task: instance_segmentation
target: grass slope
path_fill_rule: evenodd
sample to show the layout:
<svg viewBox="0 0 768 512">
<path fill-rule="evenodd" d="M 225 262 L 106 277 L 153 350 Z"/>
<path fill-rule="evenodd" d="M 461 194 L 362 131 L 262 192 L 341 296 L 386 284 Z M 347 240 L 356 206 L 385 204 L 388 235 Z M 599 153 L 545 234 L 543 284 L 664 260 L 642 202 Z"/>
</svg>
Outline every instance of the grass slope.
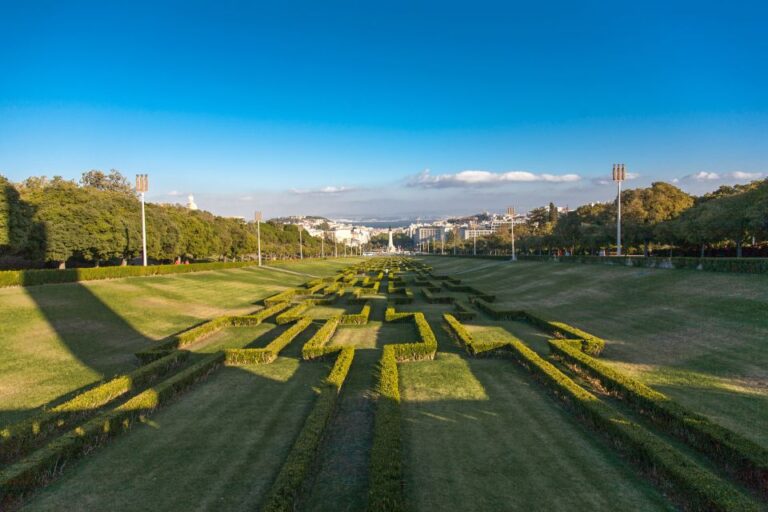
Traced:
<svg viewBox="0 0 768 512">
<path fill-rule="evenodd" d="M 768 353 L 766 346 L 768 328 L 768 276 L 583 265 L 559 265 L 546 263 L 475 260 L 468 258 L 426 258 L 438 273 L 453 273 L 465 282 L 497 295 L 499 307 L 530 310 L 578 326 L 607 340 L 608 344 L 602 358 L 693 409 L 767 447 L 768 429 L 759 426 L 768 424 Z M 546 349 L 540 336 L 519 331 L 511 322 L 510 330 L 533 347 Z"/>
<path fill-rule="evenodd" d="M 254 302 L 279 290 L 305 282 L 307 276 L 266 268 L 251 268 L 204 272 L 183 275 L 129 278 L 104 281 L 0 289 L 0 310 L 14 313 L 4 316 L 0 326 L 0 425 L 11 423 L 29 414 L 30 410 L 65 396 L 75 390 L 134 367 L 135 361 L 133 354 L 157 341 L 206 319 L 225 314 L 245 313 L 255 309 Z M 310 271 L 314 274 L 328 276 L 356 261 L 350 258 L 346 260 L 307 261 L 296 266 L 282 265 L 282 269 Z"/>
<path fill-rule="evenodd" d="M 153 416 L 150 422 L 114 440 L 102 450 L 76 463 L 75 467 L 68 468 L 63 477 L 37 494 L 22 510 L 27 511 L 94 510 L 126 511 L 255 510 L 278 471 L 314 400 L 315 394 L 313 388 L 327 372 L 329 367 L 323 363 L 303 364 L 293 358 L 279 358 L 274 364 L 222 369 L 208 381 L 181 397 L 177 402 Z"/>
</svg>

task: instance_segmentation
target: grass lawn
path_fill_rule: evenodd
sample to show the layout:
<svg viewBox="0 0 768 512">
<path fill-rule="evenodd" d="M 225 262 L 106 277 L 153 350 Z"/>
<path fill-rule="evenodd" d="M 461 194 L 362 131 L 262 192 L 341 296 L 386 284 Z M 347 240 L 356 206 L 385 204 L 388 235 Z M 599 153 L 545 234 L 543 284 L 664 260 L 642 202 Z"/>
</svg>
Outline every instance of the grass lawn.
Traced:
<svg viewBox="0 0 768 512">
<path fill-rule="evenodd" d="M 215 510 L 242 511 L 256 510 L 279 469 L 314 400 L 314 388 L 328 372 L 328 365 L 321 363 L 300 363 L 297 359 L 280 357 L 274 364 L 222 369 L 163 410 L 152 416 L 149 422 L 111 441 L 107 446 L 69 467 L 61 478 L 35 495 L 22 511 L 109 510 L 114 512 Z"/>
<path fill-rule="evenodd" d="M 608 344 L 602 359 L 639 378 L 687 406 L 768 447 L 768 398 L 768 276 L 591 265 L 496 261 L 466 258 L 434 258 L 425 258 L 437 273 L 451 273 L 466 282 L 498 296 L 497 304 L 512 309 L 525 309 L 572 324 L 607 340 Z M 510 321 L 509 329 L 533 348 L 546 350 L 545 339 Z"/>
<path fill-rule="evenodd" d="M 401 364 L 400 368 L 404 423 L 405 484 L 406 498 L 416 510 L 606 510 L 672 510 L 661 496 L 652 486 L 641 479 L 611 449 L 600 442 L 580 425 L 511 360 L 467 359 L 454 353 L 440 353 L 435 361 Z"/>
<path fill-rule="evenodd" d="M 114 280 L 0 289 L 0 310 L 14 313 L 5 316 L 0 324 L 0 419 L 0 425 L 18 421 L 32 410 L 100 380 L 132 369 L 136 363 L 133 353 L 174 333 L 211 318 L 224 314 L 241 314 L 254 310 L 256 301 L 280 290 L 303 283 L 308 277 L 269 268 L 246 268 L 177 275 L 127 278 Z M 358 260 L 349 258 L 345 260 L 306 261 L 296 265 L 282 264 L 279 269 L 329 276 Z"/>
</svg>

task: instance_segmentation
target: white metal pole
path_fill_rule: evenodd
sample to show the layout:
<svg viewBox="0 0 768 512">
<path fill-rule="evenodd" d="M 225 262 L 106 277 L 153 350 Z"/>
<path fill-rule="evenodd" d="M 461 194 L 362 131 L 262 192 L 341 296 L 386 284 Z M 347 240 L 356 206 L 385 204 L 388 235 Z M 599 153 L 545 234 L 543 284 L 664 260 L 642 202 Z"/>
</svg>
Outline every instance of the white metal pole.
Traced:
<svg viewBox="0 0 768 512">
<path fill-rule="evenodd" d="M 618 195 L 617 200 L 618 204 L 617 227 L 617 256 L 621 256 L 622 252 L 621 229 L 621 179 L 618 182 Z"/>
<path fill-rule="evenodd" d="M 442 230 L 441 231 L 441 255 L 444 255 L 444 247 L 445 237 L 445 233 L 444 229 Z"/>
<path fill-rule="evenodd" d="M 147 259 L 146 236 L 146 232 L 145 209 L 145 196 L 144 192 L 141 192 L 141 202 L 142 224 L 142 236 L 143 258 L 143 266 L 147 267 Z"/>
<path fill-rule="evenodd" d="M 324 240 L 326 235 L 325 231 L 322 232 L 321 241 L 321 256 L 324 260 L 325 257 L 324 250 Z"/>
<path fill-rule="evenodd" d="M 300 243 L 299 245 L 300 259 L 303 259 L 303 246 L 302 233 L 303 229 L 300 225 L 299 227 L 299 233 Z"/>
<path fill-rule="evenodd" d="M 477 228 L 474 228 L 473 231 L 473 256 L 476 256 L 476 244 L 477 232 L 476 234 Z"/>
</svg>

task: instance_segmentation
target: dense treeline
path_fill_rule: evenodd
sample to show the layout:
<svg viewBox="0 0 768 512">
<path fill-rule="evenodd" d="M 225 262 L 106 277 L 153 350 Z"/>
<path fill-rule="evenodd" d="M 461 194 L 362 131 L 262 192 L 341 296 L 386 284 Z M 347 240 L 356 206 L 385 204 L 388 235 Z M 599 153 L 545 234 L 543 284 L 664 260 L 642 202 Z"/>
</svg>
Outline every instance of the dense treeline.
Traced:
<svg viewBox="0 0 768 512">
<path fill-rule="evenodd" d="M 648 187 L 622 191 L 622 241 L 625 254 L 712 256 L 768 255 L 768 179 L 744 185 L 723 186 L 711 193 L 696 198 L 669 183 L 657 182 Z M 615 202 L 585 205 L 566 213 L 559 213 L 553 204 L 532 210 L 526 222 L 515 226 L 516 249 L 522 253 L 539 254 L 549 253 L 594 255 L 615 251 L 617 206 Z M 478 253 L 510 251 L 510 230 L 506 226 L 496 234 L 476 241 Z M 459 242 L 460 251 L 472 251 L 472 240 Z M 453 235 L 448 236 L 447 247 L 453 248 Z"/>
<path fill-rule="evenodd" d="M 0 175 L 0 266 L 11 267 L 118 264 L 141 256 L 141 226 L 140 203 L 126 179 L 115 170 L 107 174 L 99 171 L 85 172 L 79 183 L 58 178 L 33 177 L 15 185 Z M 147 203 L 146 208 L 148 258 L 154 262 L 171 262 L 177 260 L 222 260 L 255 259 L 257 252 L 257 233 L 255 223 L 240 219 L 219 217 L 204 211 L 193 211 L 181 206 Z M 260 226 L 262 254 L 265 259 L 279 259 L 299 256 L 299 232 L 297 226 L 264 222 Z M 303 232 L 303 256 L 319 256 L 321 251 L 321 240 Z M 326 241 L 325 254 L 333 253 L 333 241 Z"/>
</svg>

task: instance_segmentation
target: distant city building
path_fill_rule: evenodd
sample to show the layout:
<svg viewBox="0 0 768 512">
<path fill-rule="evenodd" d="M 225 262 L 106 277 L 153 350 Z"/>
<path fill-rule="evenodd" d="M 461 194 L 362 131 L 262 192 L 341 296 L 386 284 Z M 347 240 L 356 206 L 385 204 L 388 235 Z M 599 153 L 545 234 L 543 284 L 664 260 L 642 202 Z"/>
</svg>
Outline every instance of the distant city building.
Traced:
<svg viewBox="0 0 768 512">
<path fill-rule="evenodd" d="M 434 242 L 442 240 L 444 235 L 445 229 L 443 226 L 436 226 L 433 225 L 429 226 L 421 226 L 415 227 L 412 231 L 412 236 L 415 247 L 427 241 Z"/>
<path fill-rule="evenodd" d="M 462 227 L 460 231 L 460 236 L 462 240 L 467 240 L 475 238 L 475 237 L 480 238 L 480 237 L 493 235 L 496 231 L 496 229 L 488 227 L 478 227 L 474 229 L 467 227 Z"/>
</svg>

